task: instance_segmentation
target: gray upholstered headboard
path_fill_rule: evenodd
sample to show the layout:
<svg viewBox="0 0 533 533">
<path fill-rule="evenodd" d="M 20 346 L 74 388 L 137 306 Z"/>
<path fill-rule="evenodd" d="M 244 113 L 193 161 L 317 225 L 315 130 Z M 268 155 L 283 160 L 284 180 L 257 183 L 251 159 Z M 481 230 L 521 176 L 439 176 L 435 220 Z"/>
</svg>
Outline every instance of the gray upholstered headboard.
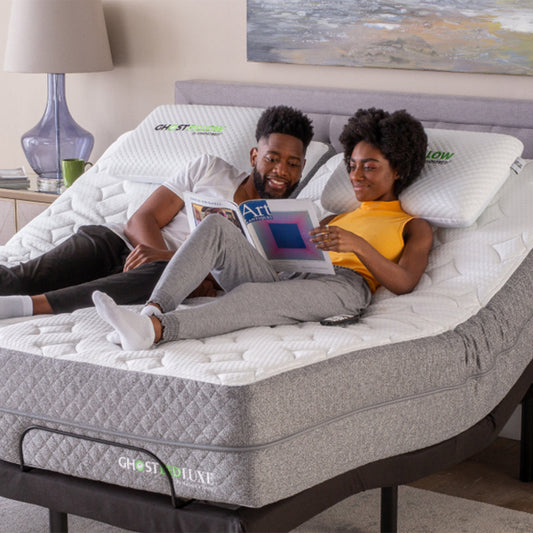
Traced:
<svg viewBox="0 0 533 533">
<path fill-rule="evenodd" d="M 329 142 L 340 152 L 338 138 L 346 119 L 359 108 L 377 107 L 389 110 L 405 109 L 423 122 L 426 127 L 507 133 L 521 139 L 525 146 L 523 157 L 533 159 L 533 100 L 520 100 L 399 93 L 393 92 L 319 88 L 192 80 L 175 82 L 175 103 L 234 105 L 263 108 L 272 105 L 282 104 L 294 106 L 309 114 L 313 120 L 316 140 Z"/>
</svg>

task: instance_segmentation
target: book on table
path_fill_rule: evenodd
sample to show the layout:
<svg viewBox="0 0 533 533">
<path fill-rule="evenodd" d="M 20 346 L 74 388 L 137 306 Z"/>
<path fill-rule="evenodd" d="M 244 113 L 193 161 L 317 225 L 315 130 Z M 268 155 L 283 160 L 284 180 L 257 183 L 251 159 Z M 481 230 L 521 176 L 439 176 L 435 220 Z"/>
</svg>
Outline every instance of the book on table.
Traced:
<svg viewBox="0 0 533 533">
<path fill-rule="evenodd" d="M 0 188 L 19 189 L 24 189 L 28 188 L 30 183 L 28 178 L 23 167 L 17 167 L 19 168 L 7 169 L 0 169 Z"/>
<path fill-rule="evenodd" d="M 234 202 L 201 196 L 187 192 L 184 199 L 191 232 L 208 214 L 216 213 L 227 218 L 239 228 L 249 241 L 272 265 L 278 272 L 310 272 L 328 274 L 335 273 L 328 253 L 316 248 L 315 244 L 310 241 L 309 231 L 319 225 L 314 205 L 310 199 L 261 199 L 245 201 L 239 205 Z"/>
</svg>

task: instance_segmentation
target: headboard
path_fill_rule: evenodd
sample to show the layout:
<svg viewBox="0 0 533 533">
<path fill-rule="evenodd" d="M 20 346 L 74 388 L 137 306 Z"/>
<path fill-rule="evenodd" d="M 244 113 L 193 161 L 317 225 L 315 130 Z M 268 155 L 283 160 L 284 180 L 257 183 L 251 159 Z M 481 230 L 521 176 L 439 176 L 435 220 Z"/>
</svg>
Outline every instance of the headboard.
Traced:
<svg viewBox="0 0 533 533">
<path fill-rule="evenodd" d="M 340 152 L 338 137 L 347 119 L 359 108 L 377 107 L 392 111 L 403 108 L 424 123 L 425 127 L 506 133 L 521 139 L 524 144 L 523 158 L 533 158 L 533 100 L 520 100 L 403 93 L 380 91 L 369 91 L 307 87 L 194 80 L 175 81 L 175 103 L 233 105 L 253 107 L 264 107 L 281 104 L 294 106 L 309 114 L 313 121 L 315 132 L 315 140 L 329 142 Z"/>
</svg>

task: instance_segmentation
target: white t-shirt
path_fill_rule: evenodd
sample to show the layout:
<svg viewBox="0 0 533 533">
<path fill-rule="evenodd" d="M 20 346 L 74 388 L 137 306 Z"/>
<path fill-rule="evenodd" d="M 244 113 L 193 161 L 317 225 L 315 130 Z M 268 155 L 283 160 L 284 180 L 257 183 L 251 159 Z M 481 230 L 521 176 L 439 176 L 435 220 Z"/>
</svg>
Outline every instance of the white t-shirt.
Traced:
<svg viewBox="0 0 533 533">
<path fill-rule="evenodd" d="M 187 165 L 172 178 L 162 184 L 183 199 L 184 192 L 188 191 L 197 194 L 212 198 L 229 200 L 233 201 L 236 190 L 249 174 L 238 169 L 216 156 L 205 154 Z M 189 235 L 190 229 L 184 207 L 162 230 L 162 235 L 169 250 L 177 250 Z M 110 224 L 107 226 L 120 236 L 132 248 L 131 244 L 124 234 L 124 227 L 116 224 Z"/>
</svg>

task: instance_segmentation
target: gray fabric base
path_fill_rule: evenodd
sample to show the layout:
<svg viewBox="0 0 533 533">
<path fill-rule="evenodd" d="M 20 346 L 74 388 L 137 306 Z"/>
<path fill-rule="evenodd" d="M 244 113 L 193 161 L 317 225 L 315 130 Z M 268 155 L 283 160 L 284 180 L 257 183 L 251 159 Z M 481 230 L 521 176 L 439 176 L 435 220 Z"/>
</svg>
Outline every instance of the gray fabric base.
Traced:
<svg viewBox="0 0 533 533">
<path fill-rule="evenodd" d="M 230 387 L 101 367 L 4 350 L 0 354 L 4 378 L 0 386 L 0 459 L 18 463 L 18 438 L 25 428 L 34 424 L 141 447 L 158 455 L 169 467 L 178 496 L 257 507 L 273 502 L 371 461 L 427 447 L 462 432 L 489 413 L 507 393 L 531 359 L 533 339 L 531 302 L 533 298 L 533 252 L 483 310 L 453 331 L 434 337 L 353 352 L 246 386 Z M 136 451 L 32 429 L 24 439 L 24 460 L 32 465 L 77 476 L 166 493 L 169 483 L 152 457 Z"/>
<path fill-rule="evenodd" d="M 327 87 L 314 87 L 194 80 L 180 80 L 175 82 L 174 104 L 196 104 L 265 107 L 282 103 L 300 109 L 312 118 L 315 132 L 313 140 L 331 143 L 337 152 L 342 151 L 338 137 L 347 119 L 359 108 L 377 107 L 390 111 L 404 109 L 420 120 L 425 127 L 445 129 L 497 132 L 516 136 L 524 142 L 523 158 L 533 158 L 533 129 L 531 121 L 533 114 L 533 99 L 521 100 L 501 98 L 482 98 L 475 96 L 405 93 L 390 91 L 346 89 Z"/>
</svg>

